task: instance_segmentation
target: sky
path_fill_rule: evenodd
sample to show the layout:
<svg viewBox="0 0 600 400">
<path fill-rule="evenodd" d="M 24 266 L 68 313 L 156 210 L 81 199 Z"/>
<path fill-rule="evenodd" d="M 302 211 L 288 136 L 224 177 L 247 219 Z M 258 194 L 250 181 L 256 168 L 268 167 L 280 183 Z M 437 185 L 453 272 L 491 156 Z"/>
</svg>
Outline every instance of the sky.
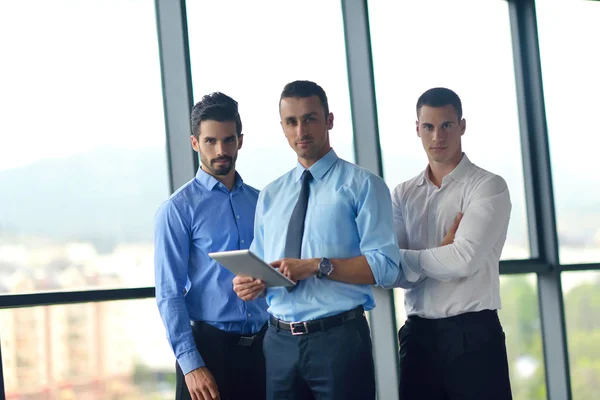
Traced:
<svg viewBox="0 0 600 400">
<path fill-rule="evenodd" d="M 143 147 L 165 147 L 160 71 L 153 0 L 29 0 L 17 2 L 0 2 L 0 50 L 5 61 L 0 64 L 0 171 L 15 168 L 48 158 L 61 158 L 99 147 L 119 147 L 134 150 Z M 434 85 L 450 87 L 461 96 L 468 127 L 462 144 L 471 161 L 504 177 L 512 194 L 513 210 L 507 245 L 517 257 L 528 257 L 525 200 L 508 9 L 507 1 L 475 0 L 400 2 L 370 0 L 369 9 L 379 123 L 385 178 L 390 188 L 422 171 L 427 160 L 414 130 L 414 104 L 421 93 Z M 280 130 L 277 103 L 282 86 L 294 79 L 311 79 L 321 84 L 326 91 L 335 120 L 330 141 L 340 157 L 354 161 L 352 131 L 341 8 L 339 0 L 290 1 L 266 0 L 250 2 L 241 0 L 187 1 L 194 99 L 212 91 L 220 90 L 239 100 L 245 137 L 237 168 L 248 183 L 260 188 L 295 166 L 295 156 Z M 600 61 L 594 38 L 600 37 L 600 2 L 547 0 L 538 2 L 539 31 L 559 230 L 576 236 L 583 228 L 600 243 L 599 214 L 595 205 L 600 195 L 589 188 L 600 187 L 600 177 L 589 167 L 600 147 L 600 130 L 594 120 L 600 81 L 595 79 Z M 573 254 L 573 261 L 582 261 L 579 253 Z"/>
</svg>

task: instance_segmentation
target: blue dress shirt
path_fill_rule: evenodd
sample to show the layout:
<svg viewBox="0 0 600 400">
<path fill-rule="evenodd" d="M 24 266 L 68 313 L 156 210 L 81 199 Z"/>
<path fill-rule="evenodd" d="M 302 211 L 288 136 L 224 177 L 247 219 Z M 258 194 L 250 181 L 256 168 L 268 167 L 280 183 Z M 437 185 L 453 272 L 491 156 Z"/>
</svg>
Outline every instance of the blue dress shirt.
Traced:
<svg viewBox="0 0 600 400">
<path fill-rule="evenodd" d="M 371 268 L 377 285 L 392 286 L 399 274 L 399 250 L 394 232 L 390 191 L 382 179 L 370 172 L 353 164 L 340 159 L 332 149 L 309 169 L 314 178 L 311 182 L 301 253 L 302 258 L 349 258 L 365 255 Z M 290 292 L 282 288 L 268 288 L 266 295 L 269 313 L 287 322 L 312 320 L 347 311 L 363 304 L 366 311 L 376 306 L 370 285 L 355 285 L 313 276 L 298 283 L 296 288 Z M 301 176 L 305 168 L 299 162 L 296 168 L 271 183 L 260 193 L 257 205 L 254 238 L 250 249 L 267 262 L 283 259 L 287 227 L 301 188 Z"/>
<path fill-rule="evenodd" d="M 167 336 L 179 364 L 184 374 L 205 365 L 196 347 L 191 329 L 190 321 L 204 321 L 221 330 L 242 334 L 251 334 L 259 331 L 268 318 L 264 299 L 245 302 L 237 297 L 233 289 L 232 281 L 234 275 L 208 256 L 209 252 L 247 249 L 252 242 L 255 208 L 258 195 L 257 190 L 245 184 L 237 173 L 235 184 L 231 192 L 214 177 L 199 169 L 195 178 L 180 188 L 161 205 L 155 217 L 155 265 L 156 299 L 160 313 L 167 331 Z"/>
</svg>

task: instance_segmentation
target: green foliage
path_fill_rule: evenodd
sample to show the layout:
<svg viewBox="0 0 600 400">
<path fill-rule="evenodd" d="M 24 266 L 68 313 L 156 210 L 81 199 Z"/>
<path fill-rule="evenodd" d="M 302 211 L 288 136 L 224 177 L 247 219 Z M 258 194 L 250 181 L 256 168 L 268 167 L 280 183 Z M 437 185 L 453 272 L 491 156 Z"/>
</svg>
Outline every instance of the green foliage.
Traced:
<svg viewBox="0 0 600 400">
<path fill-rule="evenodd" d="M 505 332 L 512 390 L 514 400 L 546 400 L 546 394 L 540 325 L 539 312 L 537 304 L 537 296 L 535 288 L 526 275 L 502 277 L 501 293 L 502 299 L 502 309 L 499 314 Z M 523 376 L 518 368 L 519 362 L 526 362 L 533 363 L 535 369 L 531 375 Z"/>
<path fill-rule="evenodd" d="M 539 312 L 537 295 L 534 283 L 527 275 L 502 277 L 501 293 L 503 307 L 499 314 L 507 337 L 506 341 L 514 400 L 543 400 L 547 399 L 544 371 Z M 574 400 L 598 400 L 600 391 L 600 282 L 582 284 L 569 291 L 565 296 L 565 308 L 572 391 Z M 517 367 L 525 359 L 537 366 L 530 375 L 524 376 Z"/>
</svg>

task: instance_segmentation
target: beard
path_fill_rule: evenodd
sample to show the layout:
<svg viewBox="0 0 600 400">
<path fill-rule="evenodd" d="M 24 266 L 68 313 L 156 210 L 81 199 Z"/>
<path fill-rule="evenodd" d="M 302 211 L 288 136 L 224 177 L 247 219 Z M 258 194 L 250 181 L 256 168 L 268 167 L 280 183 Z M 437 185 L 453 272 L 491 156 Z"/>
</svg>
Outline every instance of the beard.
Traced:
<svg viewBox="0 0 600 400">
<path fill-rule="evenodd" d="M 217 176 L 224 176 L 230 173 L 235 165 L 234 161 L 236 161 L 231 157 L 225 156 L 227 157 L 221 157 L 210 161 L 210 165 L 203 163 L 204 165 L 208 167 L 213 174 Z M 215 164 L 220 161 L 227 161 L 227 164 L 221 164 L 217 165 Z"/>
</svg>

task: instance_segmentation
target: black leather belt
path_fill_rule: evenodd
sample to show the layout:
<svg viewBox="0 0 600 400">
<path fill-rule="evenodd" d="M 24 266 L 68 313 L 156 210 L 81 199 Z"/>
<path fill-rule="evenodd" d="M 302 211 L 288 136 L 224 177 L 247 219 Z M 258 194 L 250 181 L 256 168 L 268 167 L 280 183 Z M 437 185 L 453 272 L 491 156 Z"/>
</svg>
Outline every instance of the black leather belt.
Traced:
<svg viewBox="0 0 600 400">
<path fill-rule="evenodd" d="M 309 321 L 297 322 L 286 322 L 271 315 L 270 317 L 269 324 L 274 327 L 282 330 L 289 331 L 294 335 L 302 335 L 327 330 L 331 328 L 339 326 L 347 322 L 358 318 L 364 315 L 364 310 L 362 306 L 360 306 L 352 310 L 346 312 L 323 318 Z"/>
<path fill-rule="evenodd" d="M 218 336 L 230 344 L 244 347 L 248 347 L 252 346 L 256 339 L 258 339 L 262 337 L 266 331 L 267 324 L 263 325 L 260 331 L 252 335 L 244 335 L 228 332 L 223 331 L 205 322 L 201 321 L 191 321 L 191 324 L 194 329 L 205 332 L 213 336 Z"/>
</svg>

